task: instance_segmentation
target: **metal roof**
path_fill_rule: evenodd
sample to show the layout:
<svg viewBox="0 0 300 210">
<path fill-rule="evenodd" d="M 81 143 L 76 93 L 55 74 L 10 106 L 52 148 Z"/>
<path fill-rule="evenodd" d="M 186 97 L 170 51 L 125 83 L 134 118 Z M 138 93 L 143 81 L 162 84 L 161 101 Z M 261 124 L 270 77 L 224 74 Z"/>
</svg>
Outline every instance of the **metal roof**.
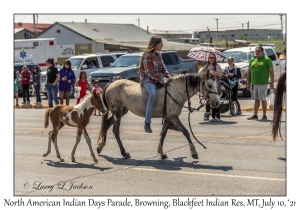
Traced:
<svg viewBox="0 0 300 210">
<path fill-rule="evenodd" d="M 87 23 L 65 22 L 60 22 L 58 23 L 86 37 L 96 41 L 98 42 L 113 41 L 143 41 L 148 40 L 152 37 L 151 33 L 147 34 L 147 32 L 143 29 L 133 24 L 122 24 L 100 23 Z"/>
</svg>

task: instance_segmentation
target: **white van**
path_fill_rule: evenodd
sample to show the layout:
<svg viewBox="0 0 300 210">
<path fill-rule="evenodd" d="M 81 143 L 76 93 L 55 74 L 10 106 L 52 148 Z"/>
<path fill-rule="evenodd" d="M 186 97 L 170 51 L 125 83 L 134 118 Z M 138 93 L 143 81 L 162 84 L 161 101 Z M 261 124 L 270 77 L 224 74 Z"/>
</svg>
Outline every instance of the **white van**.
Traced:
<svg viewBox="0 0 300 210">
<path fill-rule="evenodd" d="M 91 72 L 105 68 L 110 66 L 110 64 L 117 60 L 117 56 L 123 55 L 119 53 L 115 53 L 111 52 L 113 53 L 105 53 L 87 54 L 79 55 L 70 57 L 69 59 L 71 63 L 71 67 L 75 74 L 76 80 L 78 79 L 80 71 L 85 70 L 87 77 L 88 78 Z M 45 89 L 46 79 L 46 72 L 42 72 L 41 75 L 41 87 L 40 91 L 43 95 L 47 96 L 46 87 Z M 91 69 L 90 65 L 92 61 L 95 66 L 97 67 Z M 74 92 L 72 87 L 72 91 L 69 97 L 73 97 Z M 122 53 L 125 54 L 127 53 Z"/>
<path fill-rule="evenodd" d="M 45 63 L 45 61 L 49 58 L 53 58 L 54 60 L 55 65 L 57 64 L 57 60 L 56 47 L 57 43 L 56 38 L 39 38 L 35 39 L 25 39 L 15 40 L 14 43 L 14 63 L 17 64 L 21 64 L 25 65 L 28 64 L 33 63 L 37 64 L 40 68 L 42 72 L 46 71 L 47 67 Z"/>
</svg>

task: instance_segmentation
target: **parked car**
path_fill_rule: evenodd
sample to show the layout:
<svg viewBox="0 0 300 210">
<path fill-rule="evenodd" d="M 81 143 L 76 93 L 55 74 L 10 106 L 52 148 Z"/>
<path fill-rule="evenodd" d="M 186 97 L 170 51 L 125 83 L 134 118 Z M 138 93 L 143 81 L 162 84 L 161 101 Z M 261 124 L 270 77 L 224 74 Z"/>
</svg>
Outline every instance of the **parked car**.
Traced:
<svg viewBox="0 0 300 210">
<path fill-rule="evenodd" d="M 142 52 L 138 53 L 131 53 L 124 55 L 120 57 L 112 64 L 110 68 L 105 69 L 101 69 L 90 73 L 89 79 L 89 83 L 92 84 L 96 79 L 100 81 L 100 88 L 104 88 L 107 83 L 110 83 L 120 79 L 127 79 L 138 82 L 140 81 L 140 74 L 138 73 L 140 60 L 143 53 Z M 186 59 L 184 60 L 179 57 L 177 51 L 163 51 L 162 56 L 164 63 L 166 67 L 171 74 L 197 73 L 196 60 L 192 59 Z"/>
<path fill-rule="evenodd" d="M 239 91 L 243 91 L 243 95 L 246 97 L 250 97 L 251 96 L 251 92 L 246 88 L 246 82 L 247 74 L 249 63 L 251 58 L 254 57 L 254 51 L 256 47 L 252 47 L 248 47 L 234 48 L 226 51 L 222 54 L 226 57 L 223 62 L 219 62 L 223 72 L 228 65 L 227 62 L 227 58 L 231 55 L 234 59 L 235 65 L 241 69 L 242 77 L 239 81 Z M 276 53 L 274 48 L 269 46 L 263 46 L 264 50 L 264 54 L 266 55 L 272 60 L 274 72 L 274 82 L 276 83 L 279 77 L 284 70 L 286 66 L 286 60 L 284 59 L 279 59 Z"/>
<path fill-rule="evenodd" d="M 88 77 L 90 73 L 110 66 L 110 64 L 117 60 L 117 56 L 120 56 L 126 53 L 97 53 L 95 54 L 86 54 L 73 56 L 69 58 L 70 61 L 72 66 L 71 67 L 75 74 L 76 80 L 78 79 L 80 71 L 84 69 L 87 74 L 87 78 Z M 47 96 L 46 87 L 45 89 L 46 79 L 46 72 L 42 72 L 41 77 L 41 87 L 40 91 L 43 95 Z M 97 68 L 90 68 L 89 63 L 93 62 L 96 67 Z M 72 88 L 72 93 L 71 91 L 70 97 L 74 97 L 74 88 Z"/>
<path fill-rule="evenodd" d="M 24 64 L 20 63 L 15 63 L 14 66 L 14 70 L 18 70 L 21 74 L 22 68 L 25 64 L 31 72 L 30 82 L 29 91 L 30 96 L 35 95 L 35 89 L 33 85 L 32 79 L 32 75 L 33 69 L 35 66 L 40 70 L 38 71 L 41 71 L 40 67 L 35 63 L 26 64 L 26 63 Z M 18 83 L 18 89 L 19 95 L 22 95 L 22 85 L 20 80 Z"/>
</svg>

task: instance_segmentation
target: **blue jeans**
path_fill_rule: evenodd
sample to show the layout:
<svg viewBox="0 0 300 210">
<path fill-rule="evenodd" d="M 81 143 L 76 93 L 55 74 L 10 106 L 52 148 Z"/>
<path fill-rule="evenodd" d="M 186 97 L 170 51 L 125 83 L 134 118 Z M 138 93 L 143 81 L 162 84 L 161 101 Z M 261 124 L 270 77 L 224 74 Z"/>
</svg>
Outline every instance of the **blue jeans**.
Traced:
<svg viewBox="0 0 300 210">
<path fill-rule="evenodd" d="M 59 102 L 57 96 L 58 92 L 58 88 L 57 85 L 47 84 L 45 85 L 47 93 L 48 101 L 49 108 L 53 108 L 53 104 L 52 100 L 54 100 L 55 104 L 59 104 Z"/>
<path fill-rule="evenodd" d="M 37 102 L 41 102 L 40 89 L 40 85 L 37 84 L 35 87 L 36 97 Z"/>
<path fill-rule="evenodd" d="M 153 107 L 155 102 L 156 96 L 156 85 L 150 82 L 146 82 L 142 84 L 144 86 L 148 93 L 148 99 L 146 109 L 145 119 L 145 123 L 151 123 L 151 120 L 153 111 Z"/>
</svg>

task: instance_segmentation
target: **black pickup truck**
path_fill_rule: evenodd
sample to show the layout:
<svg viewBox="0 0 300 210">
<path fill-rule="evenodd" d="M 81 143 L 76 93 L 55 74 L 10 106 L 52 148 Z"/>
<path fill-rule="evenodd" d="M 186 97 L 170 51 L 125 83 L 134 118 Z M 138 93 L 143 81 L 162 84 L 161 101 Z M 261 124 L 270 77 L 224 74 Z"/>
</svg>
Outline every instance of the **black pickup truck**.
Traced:
<svg viewBox="0 0 300 210">
<path fill-rule="evenodd" d="M 143 53 L 141 52 L 139 53 L 131 53 L 124 55 L 120 57 L 108 68 L 98 70 L 90 73 L 89 78 L 89 83 L 92 85 L 95 80 L 100 80 L 100 88 L 104 88 L 107 83 L 110 83 L 120 79 L 128 79 L 134 81 L 139 82 L 140 76 L 138 72 L 140 59 Z M 172 74 L 174 74 L 197 73 L 197 68 L 195 59 L 188 59 L 184 60 L 179 57 L 177 51 L 165 51 L 161 52 L 164 63 L 168 71 Z"/>
</svg>

